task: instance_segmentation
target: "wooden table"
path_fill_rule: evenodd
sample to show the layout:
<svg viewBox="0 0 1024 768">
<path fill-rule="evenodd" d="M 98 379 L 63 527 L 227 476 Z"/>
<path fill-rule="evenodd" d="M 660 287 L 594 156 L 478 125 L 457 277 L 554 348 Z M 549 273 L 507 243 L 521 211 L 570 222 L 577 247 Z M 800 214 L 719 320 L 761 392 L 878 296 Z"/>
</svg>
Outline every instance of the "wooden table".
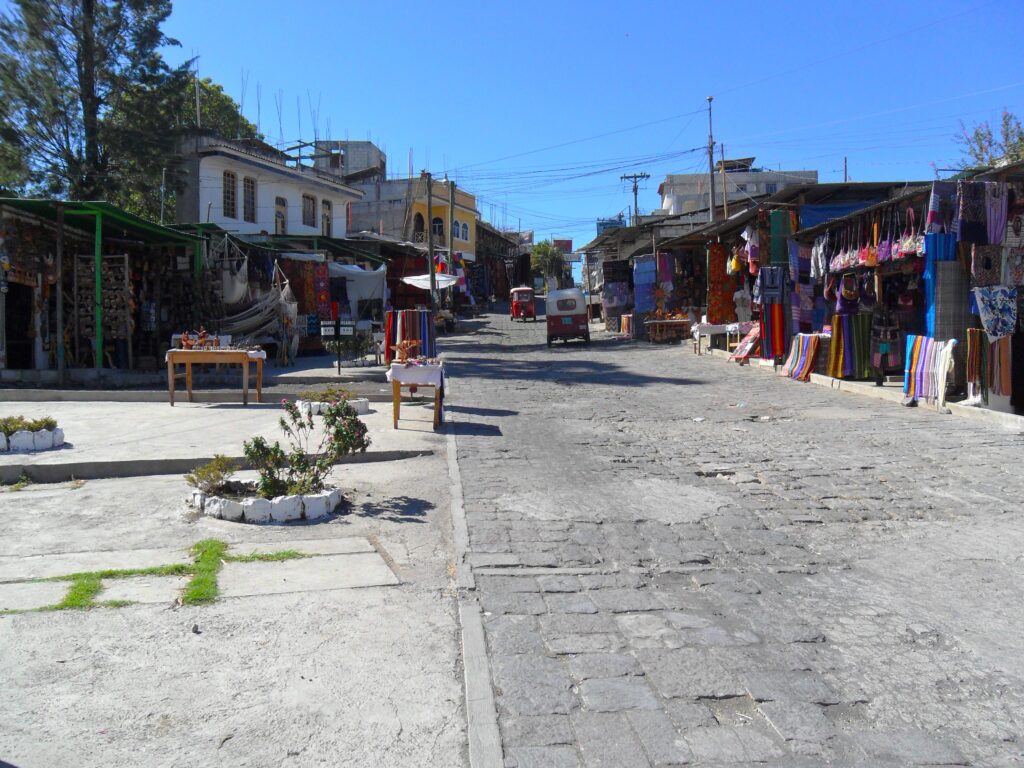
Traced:
<svg viewBox="0 0 1024 768">
<path fill-rule="evenodd" d="M 393 428 L 397 429 L 400 416 L 402 389 L 408 389 L 424 387 L 432 388 L 434 392 L 433 426 L 435 430 L 440 426 L 442 418 L 442 404 L 445 378 L 443 365 L 409 365 L 399 362 L 392 362 L 386 377 L 391 381 L 393 397 Z"/>
<path fill-rule="evenodd" d="M 267 353 L 242 350 L 169 350 L 166 355 L 169 401 L 171 406 L 174 406 L 175 386 L 175 376 L 184 376 L 189 402 L 193 402 L 192 381 L 192 364 L 213 364 L 240 365 L 243 371 L 242 380 L 243 405 L 248 405 L 250 363 L 256 363 L 256 402 L 262 402 L 262 386 L 263 364 Z M 175 374 L 175 367 L 178 363 L 185 366 L 185 374 Z"/>
<path fill-rule="evenodd" d="M 684 338 L 690 334 L 690 330 L 691 324 L 689 319 L 668 319 L 664 320 L 649 320 L 644 322 L 647 328 L 649 342 L 665 342 Z"/>
</svg>

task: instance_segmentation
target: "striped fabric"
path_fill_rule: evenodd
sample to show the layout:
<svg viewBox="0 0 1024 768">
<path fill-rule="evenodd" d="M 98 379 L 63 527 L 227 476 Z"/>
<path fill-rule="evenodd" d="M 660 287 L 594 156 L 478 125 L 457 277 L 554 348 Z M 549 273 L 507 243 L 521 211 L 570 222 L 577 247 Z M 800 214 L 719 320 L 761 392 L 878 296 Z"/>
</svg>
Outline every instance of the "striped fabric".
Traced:
<svg viewBox="0 0 1024 768">
<path fill-rule="evenodd" d="M 779 374 L 800 381 L 808 381 L 811 373 L 815 368 L 815 364 L 820 347 L 820 336 L 816 334 L 801 334 L 794 335 L 789 356 Z"/>
</svg>

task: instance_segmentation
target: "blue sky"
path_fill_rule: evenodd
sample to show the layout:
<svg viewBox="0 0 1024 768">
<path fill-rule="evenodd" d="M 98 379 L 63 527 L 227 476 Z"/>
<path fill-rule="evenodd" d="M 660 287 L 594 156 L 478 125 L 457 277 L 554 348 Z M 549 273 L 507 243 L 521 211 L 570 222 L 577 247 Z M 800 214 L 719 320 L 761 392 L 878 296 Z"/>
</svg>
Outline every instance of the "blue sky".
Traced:
<svg viewBox="0 0 1024 768">
<path fill-rule="evenodd" d="M 666 173 L 706 171 L 707 95 L 714 95 L 714 133 L 729 157 L 755 156 L 759 165 L 786 170 L 817 169 L 822 181 L 841 179 L 844 154 L 853 180 L 928 179 L 961 156 L 953 138 L 961 122 L 997 121 L 1004 106 L 1024 118 L 1024 3 L 1019 0 L 862 0 L 858 2 L 602 2 L 352 2 L 294 0 L 284 5 L 263 0 L 178 0 L 165 30 L 182 44 L 167 55 L 173 61 L 198 54 L 200 75 L 214 78 L 239 102 L 244 98 L 244 111 L 273 143 L 318 136 L 372 140 L 387 150 L 390 173 L 405 175 L 412 150 L 414 171 L 447 172 L 477 196 L 482 217 L 509 228 L 535 229 L 539 237 L 572 237 L 577 246 L 593 238 L 595 218 L 614 215 L 632 205 L 631 188 L 619 176 L 639 171 L 651 174 L 639 193 L 642 213 L 658 207 L 657 186 Z"/>
</svg>

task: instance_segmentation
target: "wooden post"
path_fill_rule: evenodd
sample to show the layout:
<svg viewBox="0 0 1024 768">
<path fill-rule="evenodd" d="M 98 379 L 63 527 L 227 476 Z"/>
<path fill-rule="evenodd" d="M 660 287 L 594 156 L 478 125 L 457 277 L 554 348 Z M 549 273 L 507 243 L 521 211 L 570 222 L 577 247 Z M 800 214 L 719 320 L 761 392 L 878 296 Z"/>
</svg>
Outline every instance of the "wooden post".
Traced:
<svg viewBox="0 0 1024 768">
<path fill-rule="evenodd" d="M 66 363 L 65 359 L 64 320 L 63 265 L 64 247 L 64 212 L 63 203 L 57 202 L 57 209 L 56 271 L 56 313 L 57 335 L 56 343 L 58 379 L 60 385 L 64 385 Z"/>
<path fill-rule="evenodd" d="M 101 271 L 102 259 L 102 236 L 103 214 L 98 211 L 95 215 L 94 259 L 94 366 L 97 371 L 103 368 L 103 349 L 104 345 L 103 332 L 102 281 Z"/>
</svg>

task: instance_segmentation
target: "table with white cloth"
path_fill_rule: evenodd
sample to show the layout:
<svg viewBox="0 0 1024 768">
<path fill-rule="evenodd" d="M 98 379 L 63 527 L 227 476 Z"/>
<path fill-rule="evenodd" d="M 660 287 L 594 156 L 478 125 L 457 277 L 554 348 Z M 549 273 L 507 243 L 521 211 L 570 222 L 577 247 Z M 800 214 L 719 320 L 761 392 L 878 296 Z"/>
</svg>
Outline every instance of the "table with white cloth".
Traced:
<svg viewBox="0 0 1024 768">
<path fill-rule="evenodd" d="M 169 401 L 174 406 L 175 382 L 176 376 L 184 376 L 189 402 L 193 402 L 192 383 L 192 364 L 240 365 L 243 371 L 242 382 L 243 405 L 248 405 L 250 364 L 255 364 L 257 374 L 255 379 L 257 402 L 262 402 L 262 387 L 263 363 L 266 358 L 266 352 L 261 350 L 205 349 L 172 349 L 165 354 L 167 369 Z M 185 366 L 185 374 L 175 374 L 175 367 L 178 363 Z"/>
<path fill-rule="evenodd" d="M 433 425 L 435 430 L 440 426 L 442 418 L 442 402 L 445 390 L 446 378 L 443 364 L 428 364 L 413 362 L 403 362 L 393 361 L 385 376 L 392 383 L 393 401 L 393 427 L 397 429 L 400 416 L 402 389 L 409 389 L 411 394 L 421 387 L 429 387 L 434 389 L 434 402 Z"/>
<path fill-rule="evenodd" d="M 702 353 L 701 341 L 704 336 L 708 338 L 718 335 L 725 335 L 727 349 L 731 338 L 735 335 L 737 342 L 756 324 L 750 321 L 741 322 L 722 324 L 700 323 L 693 325 L 691 332 L 694 342 L 694 351 L 698 354 Z"/>
</svg>

